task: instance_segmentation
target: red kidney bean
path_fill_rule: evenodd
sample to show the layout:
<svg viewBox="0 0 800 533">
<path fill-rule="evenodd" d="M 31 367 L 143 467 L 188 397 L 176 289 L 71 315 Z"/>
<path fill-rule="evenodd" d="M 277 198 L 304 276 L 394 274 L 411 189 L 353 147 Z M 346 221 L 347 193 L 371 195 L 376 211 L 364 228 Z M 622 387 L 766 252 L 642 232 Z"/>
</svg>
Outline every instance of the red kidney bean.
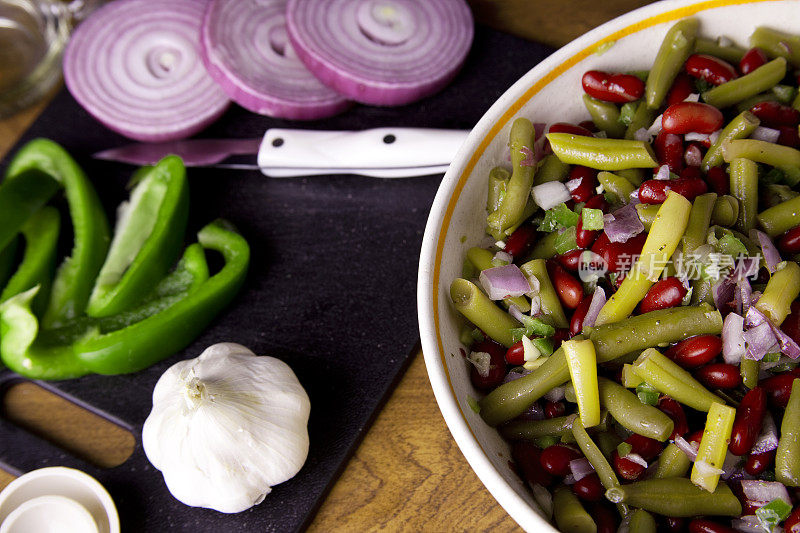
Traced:
<svg viewBox="0 0 800 533">
<path fill-rule="evenodd" d="M 689 430 L 686 415 L 680 403 L 673 399 L 667 396 L 661 396 L 656 407 L 669 416 L 673 420 L 674 426 L 673 430 L 670 436 L 673 440 L 677 437 L 685 435 Z"/>
<path fill-rule="evenodd" d="M 653 145 L 659 165 L 667 164 L 671 172 L 678 173 L 682 170 L 684 161 L 684 149 L 683 140 L 681 136 L 667 132 L 662 129 L 656 137 Z"/>
<path fill-rule="evenodd" d="M 779 374 L 762 380 L 759 384 L 765 391 L 767 395 L 768 403 L 775 407 L 785 408 L 788 402 L 791 391 L 793 380 L 799 377 L 795 373 L 789 372 L 790 373 Z"/>
<path fill-rule="evenodd" d="M 605 489 L 600 481 L 599 477 L 596 473 L 592 473 L 575 482 L 572 486 L 572 490 L 577 497 L 585 501 L 597 502 L 602 500 L 605 493 Z"/>
<path fill-rule="evenodd" d="M 679 174 L 679 177 L 686 180 L 701 180 L 702 176 L 702 172 L 700 171 L 699 167 L 694 167 L 688 166 L 683 168 Z M 707 185 L 705 189 L 707 192 Z"/>
<path fill-rule="evenodd" d="M 783 527 L 785 533 L 800 533 L 800 507 L 795 507 L 785 521 Z"/>
<path fill-rule="evenodd" d="M 664 354 L 682 367 L 692 369 L 706 364 L 722 352 L 722 341 L 719 337 L 712 335 L 698 335 L 679 342 L 667 349 Z"/>
<path fill-rule="evenodd" d="M 569 462 L 582 457 L 581 453 L 574 449 L 566 446 L 556 444 L 543 449 L 540 456 L 540 461 L 543 468 L 549 473 L 555 476 L 563 477 L 570 473 Z"/>
<path fill-rule="evenodd" d="M 739 69 L 742 74 L 747 74 L 760 67 L 768 62 L 768 58 L 762 49 L 755 47 L 747 51 L 740 61 L 739 65 Z"/>
<path fill-rule="evenodd" d="M 505 358 L 506 363 L 513 365 L 522 365 L 524 362 L 524 346 L 521 340 L 513 345 L 506 351 Z"/>
<path fill-rule="evenodd" d="M 505 355 L 506 351 L 503 346 L 489 339 L 487 339 L 477 343 L 472 347 L 472 351 L 489 353 L 490 357 L 490 366 L 487 376 L 481 376 L 473 364 L 471 367 L 470 377 L 473 384 L 478 390 L 488 390 L 494 388 L 502 383 L 506 373 L 505 362 Z"/>
<path fill-rule="evenodd" d="M 580 257 L 584 250 L 580 249 L 575 249 L 560 255 L 556 256 L 556 261 L 563 267 L 567 270 L 574 272 L 578 272 L 580 265 Z"/>
<path fill-rule="evenodd" d="M 750 112 L 757 116 L 760 120 L 763 126 L 774 128 L 781 126 L 796 126 L 800 121 L 800 111 L 788 106 L 775 101 L 766 101 L 757 103 L 750 108 Z"/>
<path fill-rule="evenodd" d="M 690 533 L 738 533 L 733 528 L 707 519 L 697 518 L 691 521 L 688 528 Z"/>
<path fill-rule="evenodd" d="M 714 192 L 720 196 L 722 195 L 729 194 L 730 190 L 730 180 L 728 175 L 721 166 L 716 167 L 712 167 L 707 171 L 706 179 L 712 190 Z"/>
<path fill-rule="evenodd" d="M 737 409 L 728 450 L 733 454 L 741 456 L 749 453 L 761 431 L 762 424 L 766 410 L 767 397 L 763 388 L 755 387 L 745 394 Z"/>
<path fill-rule="evenodd" d="M 635 481 L 645 472 L 646 468 L 640 464 L 630 460 L 624 457 L 620 457 L 617 451 L 613 450 L 611 459 L 613 467 L 616 473 L 622 478 L 629 481 Z"/>
<path fill-rule="evenodd" d="M 703 152 L 700 144 L 695 142 L 691 142 L 686 148 L 683 159 L 687 166 L 692 167 L 699 167 L 702 161 L 703 156 Z"/>
<path fill-rule="evenodd" d="M 575 310 L 570 320 L 569 330 L 572 336 L 578 335 L 583 329 L 583 323 L 592 300 L 592 295 L 587 295 L 582 298 L 580 303 Z"/>
<path fill-rule="evenodd" d="M 645 313 L 656 310 L 670 308 L 680 305 L 687 292 L 687 290 L 682 283 L 677 277 L 668 277 L 657 282 L 650 288 L 640 303 L 640 312 Z"/>
<path fill-rule="evenodd" d="M 512 458 L 522 477 L 530 483 L 537 483 L 544 486 L 549 486 L 553 480 L 552 476 L 542 466 L 540 459 L 541 453 L 540 449 L 532 443 L 524 441 L 516 441 L 512 443 L 511 450 Z"/>
<path fill-rule="evenodd" d="M 633 256 L 640 254 L 645 241 L 647 237 L 647 233 L 643 232 L 629 239 L 625 243 L 614 242 L 610 242 L 604 231 L 594 243 L 591 250 L 603 258 L 610 272 L 621 272 L 629 270 L 632 266 L 632 260 Z"/>
<path fill-rule="evenodd" d="M 570 170 L 569 180 L 580 179 L 580 184 L 571 193 L 572 199 L 576 202 L 587 202 L 590 198 L 596 194 L 595 189 L 597 185 L 597 170 L 591 169 L 587 167 L 576 165 Z"/>
<path fill-rule="evenodd" d="M 795 342 L 800 343 L 800 300 L 796 300 L 791 304 L 790 313 L 781 325 L 780 328 L 785 334 L 792 338 Z"/>
<path fill-rule="evenodd" d="M 680 72 L 676 77 L 667 95 L 667 107 L 679 103 L 683 101 L 691 94 L 695 91 L 693 79 L 683 72 Z"/>
<path fill-rule="evenodd" d="M 640 202 L 648 204 L 658 204 L 663 203 L 666 199 L 667 193 L 671 190 L 685 197 L 687 200 L 692 201 L 698 196 L 707 192 L 708 188 L 704 180 L 700 178 L 684 177 L 671 180 L 659 180 L 653 179 L 645 181 L 639 188 L 639 198 Z M 693 169 L 697 167 L 687 167 Z"/>
<path fill-rule="evenodd" d="M 569 309 L 576 309 L 583 297 L 583 287 L 580 281 L 570 274 L 560 265 L 553 261 L 548 261 L 547 267 L 552 282 L 562 304 Z"/>
<path fill-rule="evenodd" d="M 613 73 L 592 70 L 585 73 L 582 78 L 582 86 L 585 92 L 596 99 L 616 103 L 622 103 L 631 102 L 641 98 L 644 92 L 645 84 L 642 80 L 635 76 L 627 74 Z"/>
<path fill-rule="evenodd" d="M 742 378 L 738 366 L 726 363 L 713 363 L 700 368 L 695 371 L 695 377 L 709 388 L 730 389 L 737 387 L 742 383 Z"/>
<path fill-rule="evenodd" d="M 510 235 L 506 241 L 504 251 L 510 254 L 515 258 L 524 256 L 532 246 L 536 239 L 536 230 L 531 224 L 523 224 Z"/>
<path fill-rule="evenodd" d="M 683 134 L 693 132 L 709 134 L 721 128 L 724 122 L 724 118 L 720 110 L 713 106 L 704 103 L 696 102 L 681 102 L 670 106 L 664 111 L 662 118 L 662 129 L 668 133 Z"/>
<path fill-rule="evenodd" d="M 632 448 L 632 452 L 642 456 L 645 460 L 649 461 L 653 459 L 663 451 L 664 445 L 660 442 L 654 439 L 650 438 L 634 433 L 625 439 L 626 443 L 630 444 Z"/>
<path fill-rule="evenodd" d="M 725 61 L 714 56 L 703 54 L 691 54 L 687 60 L 684 66 L 687 73 L 691 76 L 702 79 L 713 85 L 720 85 L 738 77 L 734 67 Z"/>
<path fill-rule="evenodd" d="M 558 122 L 550 125 L 548 132 L 551 133 L 566 133 L 575 135 L 588 136 L 593 136 L 593 132 L 583 126 L 564 122 Z"/>
<path fill-rule="evenodd" d="M 787 146 L 794 148 L 800 147 L 800 136 L 796 127 L 788 126 L 780 126 L 776 129 L 778 129 L 780 133 L 778 138 L 777 143 L 782 145 Z"/>
<path fill-rule="evenodd" d="M 584 120 L 586 121 L 582 121 L 577 125 L 587 130 L 588 131 L 593 133 L 598 131 L 597 127 L 592 120 Z"/>
<path fill-rule="evenodd" d="M 744 471 L 753 476 L 757 476 L 764 472 L 772 463 L 774 460 L 775 450 L 770 451 L 757 454 L 750 454 L 745 462 Z"/>
<path fill-rule="evenodd" d="M 544 408 L 545 418 L 550 419 L 562 416 L 566 413 L 566 407 L 564 402 L 560 401 L 552 402 L 554 401 L 547 401 Z"/>
<path fill-rule="evenodd" d="M 667 517 L 665 520 L 665 530 L 670 533 L 680 533 L 686 530 L 686 519 L 682 517 Z"/>
<path fill-rule="evenodd" d="M 555 333 L 552 338 L 554 342 L 557 348 L 563 341 L 570 339 L 569 328 L 556 328 Z"/>
<path fill-rule="evenodd" d="M 588 248 L 595 240 L 600 232 L 600 230 L 584 230 L 582 224 L 582 216 L 578 222 L 576 229 L 576 244 L 582 248 Z M 600 194 L 598 194 L 589 199 L 586 203 L 584 207 L 585 208 L 599 209 L 603 211 L 608 210 L 608 204 L 604 196 Z"/>
<path fill-rule="evenodd" d="M 597 503 L 592 506 L 592 515 L 597 527 L 597 533 L 616 533 L 618 526 L 617 513 L 609 508 L 610 507 L 602 503 Z"/>
</svg>

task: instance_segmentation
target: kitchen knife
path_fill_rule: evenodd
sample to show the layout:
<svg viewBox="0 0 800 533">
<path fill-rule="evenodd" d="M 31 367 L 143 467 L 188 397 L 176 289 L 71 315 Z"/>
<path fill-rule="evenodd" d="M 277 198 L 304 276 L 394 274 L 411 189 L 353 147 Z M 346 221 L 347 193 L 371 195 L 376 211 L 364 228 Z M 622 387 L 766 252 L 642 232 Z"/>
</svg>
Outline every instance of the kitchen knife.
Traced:
<svg viewBox="0 0 800 533">
<path fill-rule="evenodd" d="M 96 153 L 95 158 L 139 165 L 152 165 L 168 154 L 180 155 L 187 166 L 256 169 L 271 177 L 285 177 L 332 174 L 354 174 L 387 178 L 419 176 L 445 172 L 469 132 L 465 130 L 455 130 L 412 128 L 379 128 L 356 131 L 323 131 L 273 128 L 266 131 L 263 139 L 193 139 L 160 143 L 147 143 L 133 144 Z M 257 154 L 257 164 L 223 163 L 231 156 Z"/>
</svg>

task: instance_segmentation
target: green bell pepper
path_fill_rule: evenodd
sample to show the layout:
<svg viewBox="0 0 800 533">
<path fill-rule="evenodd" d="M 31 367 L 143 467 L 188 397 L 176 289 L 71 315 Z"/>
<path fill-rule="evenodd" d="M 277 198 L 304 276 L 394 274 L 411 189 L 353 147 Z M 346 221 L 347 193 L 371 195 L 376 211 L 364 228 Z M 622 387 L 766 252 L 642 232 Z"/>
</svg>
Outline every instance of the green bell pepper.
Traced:
<svg viewBox="0 0 800 533">
<path fill-rule="evenodd" d="M 5 249 L 17 235 L 24 224 L 33 214 L 46 204 L 49 200 L 59 189 L 59 183 L 43 171 L 34 168 L 18 172 L 14 179 L 6 179 L 0 187 L 0 249 Z"/>
</svg>

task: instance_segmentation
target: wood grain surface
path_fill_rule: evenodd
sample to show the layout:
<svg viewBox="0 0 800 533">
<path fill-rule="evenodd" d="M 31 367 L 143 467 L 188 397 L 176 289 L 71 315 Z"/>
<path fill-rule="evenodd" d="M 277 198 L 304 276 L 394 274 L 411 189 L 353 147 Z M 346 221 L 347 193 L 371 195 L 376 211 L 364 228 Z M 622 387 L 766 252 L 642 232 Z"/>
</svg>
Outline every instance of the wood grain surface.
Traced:
<svg viewBox="0 0 800 533">
<path fill-rule="evenodd" d="M 475 475 L 453 440 L 437 407 L 426 373 L 422 353 L 416 353 L 409 368 L 326 499 L 310 527 L 310 531 L 517 531 L 519 527 L 494 500 Z M 30 384 L 14 386 L 3 400 L 3 415 L 21 425 L 102 466 L 112 466 L 124 460 L 132 450 L 134 437 Z M 554 46 L 560 46 L 613 17 L 648 3 L 634 0 L 470 0 L 477 21 L 514 34 Z M 0 122 L 0 158 L 4 155 L 44 107 L 44 102 Z M 0 489 L 14 477 L 0 470 Z"/>
</svg>

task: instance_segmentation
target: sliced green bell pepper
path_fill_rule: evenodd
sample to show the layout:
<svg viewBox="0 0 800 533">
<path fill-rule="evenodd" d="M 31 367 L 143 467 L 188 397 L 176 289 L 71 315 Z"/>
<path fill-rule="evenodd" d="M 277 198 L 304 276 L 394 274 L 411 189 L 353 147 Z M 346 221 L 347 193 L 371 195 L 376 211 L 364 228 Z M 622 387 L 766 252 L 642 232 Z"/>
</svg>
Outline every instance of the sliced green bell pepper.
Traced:
<svg viewBox="0 0 800 533">
<path fill-rule="evenodd" d="M 60 187 L 57 181 L 41 170 L 34 168 L 30 168 L 19 172 L 13 179 L 7 178 L 0 187 L 0 249 L 4 249 L 16 236 L 27 220 L 38 210 L 47 203 Z"/>
</svg>

